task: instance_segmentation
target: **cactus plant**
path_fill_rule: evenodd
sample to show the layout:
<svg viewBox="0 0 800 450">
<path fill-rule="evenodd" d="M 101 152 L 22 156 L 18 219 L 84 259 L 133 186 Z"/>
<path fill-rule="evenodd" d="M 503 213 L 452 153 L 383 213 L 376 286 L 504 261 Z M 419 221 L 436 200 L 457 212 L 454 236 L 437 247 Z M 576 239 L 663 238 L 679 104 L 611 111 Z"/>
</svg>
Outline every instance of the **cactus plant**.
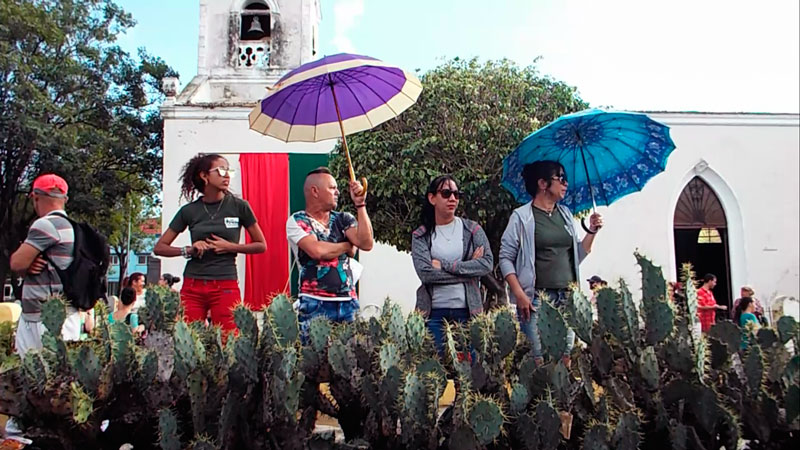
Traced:
<svg viewBox="0 0 800 450">
<path fill-rule="evenodd" d="M 800 356 L 792 356 L 781 344 L 796 338 L 796 326 L 786 318 L 777 333 L 765 327 L 749 340 L 747 351 L 740 351 L 741 330 L 734 324 L 724 322 L 712 328 L 706 339 L 697 339 L 692 332 L 694 316 L 670 304 L 659 269 L 638 255 L 642 273 L 642 312 L 644 329 L 640 331 L 634 300 L 624 284 L 600 294 L 600 325 L 591 331 L 586 329 L 585 296 L 574 291 L 563 313 L 547 302 L 542 307 L 542 342 L 549 355 L 563 355 L 567 322 L 592 345 L 574 350 L 571 371 L 558 359 L 537 368 L 526 338 L 517 332 L 514 315 L 506 308 L 478 315 L 468 324 L 445 324 L 445 361 L 439 361 L 419 315 L 404 316 L 398 305 L 388 302 L 379 318 L 334 325 L 322 317 L 310 322 L 307 342 L 299 341 L 296 321 L 285 298 L 276 299 L 264 312 L 260 330 L 251 311 L 239 306 L 233 316 L 241 330 L 223 342 L 220 328 L 187 323 L 167 311 L 179 308 L 174 295 L 153 293 L 147 307 L 147 336 L 135 339 L 125 324 L 110 326 L 100 317 L 93 338 L 83 342 L 65 342 L 49 331 L 45 349 L 30 351 L 23 360 L 7 355 L 0 367 L 0 412 L 15 411 L 34 436 L 41 429 L 54 430 L 63 442 L 79 448 L 118 448 L 124 441 L 145 448 L 156 442 L 166 448 L 303 450 L 307 448 L 456 449 L 473 450 L 576 448 L 731 448 L 743 438 L 767 448 L 784 448 L 800 425 Z M 348 442 L 334 444 L 331 439 L 312 438 L 315 417 L 321 411 L 338 419 Z M 456 387 L 455 403 L 440 414 L 437 403 L 450 374 Z M 101 417 L 114 423 L 104 434 L 98 432 Z M 319 391 L 322 382 L 330 382 L 329 394 Z M 57 449 L 44 436 L 35 438 Z M 573 427 L 562 427 L 562 418 Z"/>
</svg>

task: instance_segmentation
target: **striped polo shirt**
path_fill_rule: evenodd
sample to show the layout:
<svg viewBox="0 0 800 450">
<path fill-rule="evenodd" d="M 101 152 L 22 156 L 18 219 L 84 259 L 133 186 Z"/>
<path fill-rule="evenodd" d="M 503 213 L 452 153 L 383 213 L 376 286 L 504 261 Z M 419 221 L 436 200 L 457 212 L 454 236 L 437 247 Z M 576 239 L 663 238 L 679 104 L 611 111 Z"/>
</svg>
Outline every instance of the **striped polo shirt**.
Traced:
<svg viewBox="0 0 800 450">
<path fill-rule="evenodd" d="M 54 213 L 67 214 L 63 211 L 54 211 L 36 220 L 30 227 L 25 243 L 46 254 L 48 258 L 62 270 L 66 269 L 72 262 L 74 251 L 74 229 L 66 218 Z M 42 302 L 52 295 L 62 292 L 62 286 L 61 281 L 54 267 L 48 262 L 46 269 L 37 275 L 26 274 L 23 281 L 22 298 L 22 311 L 26 320 L 33 321 L 38 321 Z"/>
</svg>

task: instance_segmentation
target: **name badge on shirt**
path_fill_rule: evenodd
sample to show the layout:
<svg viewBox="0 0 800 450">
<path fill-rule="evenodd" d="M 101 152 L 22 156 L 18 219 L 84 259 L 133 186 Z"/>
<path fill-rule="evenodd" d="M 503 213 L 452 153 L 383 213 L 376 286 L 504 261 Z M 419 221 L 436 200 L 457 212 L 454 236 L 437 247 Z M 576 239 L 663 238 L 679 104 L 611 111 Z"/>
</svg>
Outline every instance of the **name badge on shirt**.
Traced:
<svg viewBox="0 0 800 450">
<path fill-rule="evenodd" d="M 224 221 L 226 228 L 238 228 L 239 226 L 239 218 L 237 217 L 226 217 L 225 216 Z"/>
</svg>

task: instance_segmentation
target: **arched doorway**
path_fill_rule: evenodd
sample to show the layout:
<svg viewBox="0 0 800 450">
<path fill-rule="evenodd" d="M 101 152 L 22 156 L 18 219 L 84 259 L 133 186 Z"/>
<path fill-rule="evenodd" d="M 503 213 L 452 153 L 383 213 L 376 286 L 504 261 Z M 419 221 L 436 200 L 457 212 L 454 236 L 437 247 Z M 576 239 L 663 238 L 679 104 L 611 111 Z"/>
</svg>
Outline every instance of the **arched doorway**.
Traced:
<svg viewBox="0 0 800 450">
<path fill-rule="evenodd" d="M 688 262 L 692 263 L 697 277 L 702 278 L 707 272 L 716 275 L 718 281 L 714 293 L 717 303 L 727 305 L 730 309 L 732 305 L 728 226 L 725 212 L 717 195 L 713 190 L 702 178 L 695 176 L 684 188 L 678 200 L 674 215 L 674 234 L 676 270 L 678 274 L 683 263 Z"/>
</svg>

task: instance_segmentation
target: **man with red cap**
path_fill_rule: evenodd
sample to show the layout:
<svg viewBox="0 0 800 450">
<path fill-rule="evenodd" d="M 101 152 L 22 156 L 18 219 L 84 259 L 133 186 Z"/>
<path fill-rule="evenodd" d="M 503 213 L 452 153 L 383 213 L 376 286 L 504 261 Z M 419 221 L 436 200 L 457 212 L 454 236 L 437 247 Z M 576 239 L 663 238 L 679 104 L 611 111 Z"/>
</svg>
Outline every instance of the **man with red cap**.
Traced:
<svg viewBox="0 0 800 450">
<path fill-rule="evenodd" d="M 16 347 L 19 354 L 23 357 L 28 350 L 42 347 L 41 337 L 46 329 L 40 320 L 41 306 L 50 296 L 58 294 L 63 291 L 62 284 L 56 269 L 43 257 L 43 253 L 62 270 L 67 268 L 73 260 L 74 250 L 74 230 L 68 219 L 64 208 L 67 201 L 68 185 L 64 179 L 54 174 L 44 174 L 35 179 L 30 195 L 38 218 L 31 226 L 25 240 L 11 256 L 10 261 L 11 270 L 23 277 L 22 312 L 16 334 Z M 62 329 L 62 335 L 65 340 L 75 340 L 79 339 L 81 321 L 79 312 L 70 305 L 67 309 L 67 318 Z"/>
</svg>

